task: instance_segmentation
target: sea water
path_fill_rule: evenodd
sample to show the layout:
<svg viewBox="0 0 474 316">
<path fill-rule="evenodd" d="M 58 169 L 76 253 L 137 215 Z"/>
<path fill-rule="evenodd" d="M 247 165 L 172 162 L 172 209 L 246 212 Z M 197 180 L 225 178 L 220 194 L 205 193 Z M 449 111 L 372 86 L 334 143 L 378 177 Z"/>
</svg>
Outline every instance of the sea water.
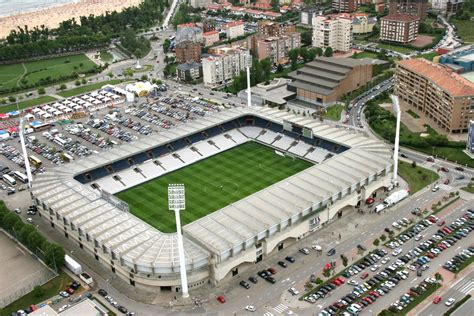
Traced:
<svg viewBox="0 0 474 316">
<path fill-rule="evenodd" d="M 5 16 L 34 11 L 45 8 L 53 6 L 58 6 L 71 3 L 77 2 L 80 0 L 0 0 L 0 17 Z"/>
</svg>

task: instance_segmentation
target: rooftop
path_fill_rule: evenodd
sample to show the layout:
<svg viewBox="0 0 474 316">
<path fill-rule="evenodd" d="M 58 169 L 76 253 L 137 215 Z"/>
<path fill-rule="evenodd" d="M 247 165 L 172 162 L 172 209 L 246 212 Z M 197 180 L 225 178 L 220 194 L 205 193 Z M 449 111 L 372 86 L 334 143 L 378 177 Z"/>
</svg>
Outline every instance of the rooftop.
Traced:
<svg viewBox="0 0 474 316">
<path fill-rule="evenodd" d="M 398 14 L 390 14 L 381 18 L 383 20 L 399 21 L 406 22 L 411 22 L 418 21 L 419 19 L 419 17 L 410 15 Z"/>
<path fill-rule="evenodd" d="M 442 65 L 433 63 L 423 59 L 410 59 L 406 60 L 398 61 L 398 66 L 407 69 L 428 79 L 443 89 L 451 95 L 460 97 L 465 96 L 474 96 L 474 84 L 447 67 Z"/>
</svg>

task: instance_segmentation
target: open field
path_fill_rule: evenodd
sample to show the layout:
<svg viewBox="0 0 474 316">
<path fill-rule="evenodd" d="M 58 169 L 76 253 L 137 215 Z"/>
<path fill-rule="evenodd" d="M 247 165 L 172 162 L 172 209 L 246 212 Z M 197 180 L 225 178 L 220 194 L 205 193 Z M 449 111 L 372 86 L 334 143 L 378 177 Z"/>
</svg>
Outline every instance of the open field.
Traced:
<svg viewBox="0 0 474 316">
<path fill-rule="evenodd" d="M 404 54 L 408 54 L 412 52 L 413 50 L 413 48 L 396 45 L 394 45 L 387 43 L 379 43 L 377 46 L 378 48 L 390 50 L 398 52 Z"/>
<path fill-rule="evenodd" d="M 186 187 L 186 210 L 181 213 L 181 220 L 183 226 L 198 219 L 286 178 L 313 165 L 303 160 L 295 160 L 275 154 L 273 149 L 253 142 L 249 142 L 163 176 L 117 194 L 117 197 L 128 203 L 133 214 L 163 232 L 169 233 L 176 231 L 174 213 L 168 210 L 167 191 L 168 184 L 177 183 L 183 183 Z"/>
<path fill-rule="evenodd" d="M 433 182 L 437 181 L 439 178 L 438 174 L 430 170 L 417 166 L 414 168 L 410 163 L 399 161 L 398 168 L 399 166 L 398 172 L 399 176 L 403 178 L 408 184 L 410 189 L 410 193 L 413 194 L 422 189 Z"/>
<path fill-rule="evenodd" d="M 23 295 L 32 290 L 34 286 L 46 281 L 54 274 L 37 260 L 33 258 L 30 254 L 2 232 L 0 232 L 0 247 L 1 251 L 0 262 L 0 283 L 2 286 L 0 289 L 0 306 L 8 303 L 16 299 L 19 295 Z M 4 313 L 4 310 L 0 310 L 0 315 L 9 315 L 12 313 Z"/>
<path fill-rule="evenodd" d="M 324 114 L 324 118 L 327 119 L 335 121 L 339 121 L 341 118 L 341 114 L 344 109 L 344 105 L 340 104 L 336 104 L 326 108 L 326 113 Z"/>
<path fill-rule="evenodd" d="M 0 65 L 0 88 L 11 88 L 19 86 L 23 80 L 27 80 L 22 83 L 29 85 L 35 84 L 48 78 L 51 80 L 56 80 L 62 76 L 71 76 L 74 72 L 79 73 L 83 73 L 94 68 L 95 64 L 83 54 L 54 58 L 36 61 L 32 61 L 18 64 L 6 65 Z"/>
<path fill-rule="evenodd" d="M 377 58 L 377 54 L 372 52 L 366 51 L 362 51 L 364 52 L 357 53 L 352 56 L 352 58 L 358 59 L 369 58 Z"/>
<path fill-rule="evenodd" d="M 65 98 L 82 94 L 92 91 L 100 89 L 103 85 L 109 84 L 113 85 L 121 82 L 123 80 L 116 79 L 115 80 L 111 80 L 92 84 L 82 86 L 68 90 L 62 91 L 58 93 L 57 94 Z"/>
<path fill-rule="evenodd" d="M 57 100 L 53 97 L 49 96 L 42 96 L 37 98 L 24 101 L 18 103 L 18 106 L 20 110 L 42 104 L 52 102 Z M 17 110 L 17 104 L 8 104 L 10 105 L 1 106 L 0 109 L 0 113 L 6 113 L 12 111 Z"/>
<path fill-rule="evenodd" d="M 32 304 L 37 304 L 50 298 L 57 295 L 60 291 L 66 289 L 72 281 L 72 280 L 65 272 L 61 271 L 58 276 L 53 279 L 42 286 L 42 295 L 38 296 L 35 296 L 34 293 L 29 293 L 21 298 L 2 309 L 0 309 L 0 315 L 10 315 L 15 312 L 21 309 L 25 309 Z"/>
<path fill-rule="evenodd" d="M 474 43 L 474 41 L 473 22 L 469 20 L 465 20 L 451 19 L 450 23 L 451 22 L 457 27 L 457 32 L 461 38 L 466 44 L 469 43 Z"/>
</svg>

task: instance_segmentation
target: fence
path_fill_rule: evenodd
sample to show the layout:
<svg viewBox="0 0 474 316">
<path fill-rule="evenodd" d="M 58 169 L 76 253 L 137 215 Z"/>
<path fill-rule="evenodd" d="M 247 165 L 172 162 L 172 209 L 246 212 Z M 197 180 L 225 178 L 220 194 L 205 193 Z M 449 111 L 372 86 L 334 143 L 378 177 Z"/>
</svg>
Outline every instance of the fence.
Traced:
<svg viewBox="0 0 474 316">
<path fill-rule="evenodd" d="M 43 268 L 37 270 L 24 277 L 8 287 L 7 288 L 5 284 L 0 290 L 0 309 L 10 304 L 20 298 L 29 293 L 33 290 L 35 286 L 40 286 L 48 282 L 54 278 L 59 275 L 55 271 L 51 269 L 41 260 L 39 256 L 32 252 L 15 238 L 15 237 L 4 230 L 0 228 L 0 233 L 4 234 L 10 239 L 16 243 L 18 248 L 21 248 L 21 250 L 26 252 L 32 257 L 37 260 L 42 264 Z"/>
</svg>

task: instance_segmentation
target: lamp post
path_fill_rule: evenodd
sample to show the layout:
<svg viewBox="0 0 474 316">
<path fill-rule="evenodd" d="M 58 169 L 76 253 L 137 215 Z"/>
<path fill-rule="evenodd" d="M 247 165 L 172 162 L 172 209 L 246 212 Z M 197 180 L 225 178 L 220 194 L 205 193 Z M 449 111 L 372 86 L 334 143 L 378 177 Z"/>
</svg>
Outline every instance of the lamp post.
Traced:
<svg viewBox="0 0 474 316">
<path fill-rule="evenodd" d="M 390 98 L 392 99 L 393 105 L 396 115 L 396 131 L 394 149 L 393 155 L 394 167 L 392 183 L 394 187 L 397 183 L 398 171 L 398 157 L 399 149 L 400 127 L 401 114 L 398 97 L 394 95 L 391 95 Z"/>
<path fill-rule="evenodd" d="M 32 176 L 31 169 L 26 148 L 24 137 L 24 117 L 21 117 L 19 124 L 19 128 L 18 128 L 21 146 L 25 165 L 25 169 L 27 174 L 28 182 L 28 188 L 32 189 L 31 188 L 32 184 Z M 20 112 L 18 104 L 18 100 L 17 103 L 17 110 Z"/>
<path fill-rule="evenodd" d="M 174 211 L 175 213 L 176 226 L 177 230 L 178 249 L 180 266 L 181 284 L 182 297 L 185 298 L 189 297 L 186 270 L 185 264 L 184 249 L 182 235 L 181 231 L 180 214 L 180 210 L 185 210 L 185 188 L 183 184 L 170 184 L 168 187 L 168 198 L 169 210 Z"/>
<path fill-rule="evenodd" d="M 247 104 L 250 108 L 251 104 L 251 88 L 250 73 L 250 69 L 252 62 L 252 58 L 249 53 L 249 55 L 246 58 L 246 62 L 247 80 Z"/>
</svg>

